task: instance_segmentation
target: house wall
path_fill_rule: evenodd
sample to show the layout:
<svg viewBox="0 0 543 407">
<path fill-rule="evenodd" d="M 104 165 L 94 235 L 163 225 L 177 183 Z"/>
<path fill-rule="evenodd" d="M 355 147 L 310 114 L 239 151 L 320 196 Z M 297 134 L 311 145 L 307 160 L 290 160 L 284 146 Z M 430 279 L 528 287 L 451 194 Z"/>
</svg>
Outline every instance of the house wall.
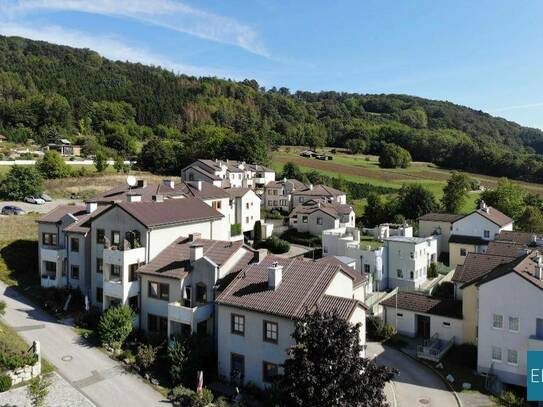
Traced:
<svg viewBox="0 0 543 407">
<path fill-rule="evenodd" d="M 169 302 L 181 301 L 182 297 L 182 293 L 181 288 L 182 284 L 180 280 L 176 279 L 157 276 L 145 275 L 141 275 L 141 308 L 140 312 L 141 316 L 141 328 L 146 331 L 148 330 L 148 315 L 151 314 L 168 318 L 168 306 Z M 169 285 L 169 301 L 149 297 L 149 282 L 155 282 L 167 284 Z"/>
<path fill-rule="evenodd" d="M 187 168 L 183 171 L 182 172 L 181 176 L 184 181 L 204 181 L 214 183 L 214 179 L 203 174 L 202 172 L 198 171 L 191 167 L 190 167 L 188 168 Z"/>
<path fill-rule="evenodd" d="M 512 223 L 502 228 L 476 212 L 475 212 L 454 222 L 452 234 L 471 236 L 476 236 L 486 240 L 494 240 L 496 234 L 503 230 L 512 230 Z M 485 231 L 489 231 L 489 235 L 485 238 Z"/>
<path fill-rule="evenodd" d="M 478 311 L 478 290 L 476 285 L 473 284 L 460 290 L 462 293 L 462 305 L 464 325 L 464 334 L 463 341 L 466 343 L 477 344 Z"/>
<path fill-rule="evenodd" d="M 478 372 L 486 372 L 492 367 L 492 372 L 498 376 L 503 382 L 521 386 L 526 386 L 527 356 L 527 350 L 541 350 L 543 346 L 543 339 L 536 339 L 536 318 L 543 318 L 542 290 L 515 273 L 510 273 L 479 286 L 479 311 Z M 513 332 L 508 329 L 508 317 L 519 317 L 519 332 Z M 507 349 L 518 351 L 518 365 L 513 365 L 507 362 Z M 502 329 L 493 328 L 493 322 L 494 314 L 503 315 L 504 325 Z M 492 346 L 501 348 L 502 354 L 502 361 L 492 361 Z"/>
<path fill-rule="evenodd" d="M 339 219 L 334 218 L 328 214 L 320 210 L 318 210 L 307 215 L 303 214 L 298 214 L 296 218 L 293 216 L 289 217 L 289 222 L 290 226 L 294 228 L 299 232 L 305 232 L 310 233 L 316 235 L 321 235 L 322 231 L 328 229 L 334 229 L 340 226 Z M 303 222 L 303 216 L 307 216 L 308 218 L 307 224 Z M 322 224 L 318 225 L 318 218 L 322 218 Z"/>
<path fill-rule="evenodd" d="M 46 223 L 40 223 L 38 227 L 38 265 L 39 263 L 38 271 L 40 275 L 40 281 L 44 283 L 41 279 L 41 275 L 45 273 L 45 263 L 42 257 L 42 249 L 48 249 L 65 248 L 65 235 L 62 229 L 62 225 Z M 45 284 L 50 284 L 50 286 L 58 287 L 62 287 L 66 285 L 67 281 L 62 275 L 63 263 L 63 258 L 59 258 L 56 264 L 56 279 L 53 281 L 49 281 Z M 58 247 L 51 246 L 43 244 L 43 233 L 52 233 L 57 234 Z"/>
<path fill-rule="evenodd" d="M 452 228 L 452 224 L 449 222 L 445 222 L 429 221 L 419 220 L 419 237 L 428 237 L 440 232 L 441 238 L 439 241 L 438 250 L 438 256 L 443 252 L 448 252 L 449 250 L 448 243 Z"/>
<path fill-rule="evenodd" d="M 317 201 L 319 200 L 323 200 L 334 203 L 346 204 L 346 195 L 339 195 L 335 197 L 326 195 L 307 195 L 300 193 L 295 192 L 292 196 L 292 206 L 295 207 L 300 205 L 308 201 L 313 200 Z"/>
<path fill-rule="evenodd" d="M 353 298 L 353 280 L 347 275 L 342 272 L 338 272 L 334 277 L 327 288 L 324 294 L 335 296 L 349 298 Z"/>
<path fill-rule="evenodd" d="M 78 288 L 85 294 L 89 294 L 90 288 L 90 269 L 89 271 L 87 261 L 89 252 L 85 250 L 88 246 L 87 241 L 88 240 L 84 235 L 76 233 L 67 233 L 67 268 L 69 284 L 74 288 Z M 72 252 L 71 242 L 71 238 L 79 240 L 79 252 Z M 72 265 L 79 266 L 79 279 L 73 279 L 71 271 Z"/>
<path fill-rule="evenodd" d="M 425 242 L 419 243 L 390 240 L 385 240 L 386 251 L 388 270 L 388 288 L 398 288 L 414 289 L 418 288 L 427 280 L 427 270 L 431 262 L 432 254 L 434 257 L 434 261 L 437 261 L 437 240 L 430 240 Z M 398 277 L 398 270 L 402 271 L 404 277 Z M 413 258 L 410 257 L 413 253 Z M 413 272 L 413 277 L 410 276 Z"/>
<path fill-rule="evenodd" d="M 476 253 L 484 253 L 486 250 L 486 246 L 481 246 L 468 244 L 458 243 L 449 243 L 449 266 L 453 268 L 459 265 L 463 265 L 467 254 L 471 252 Z M 463 248 L 465 250 L 466 256 L 462 256 L 461 252 Z"/>
<path fill-rule="evenodd" d="M 254 225 L 256 221 L 260 220 L 260 213 L 261 201 L 257 194 L 251 190 L 246 193 L 246 194 L 239 198 L 236 198 L 236 211 L 239 211 L 240 215 L 240 223 L 242 227 L 243 232 L 250 232 L 254 230 Z"/>
</svg>

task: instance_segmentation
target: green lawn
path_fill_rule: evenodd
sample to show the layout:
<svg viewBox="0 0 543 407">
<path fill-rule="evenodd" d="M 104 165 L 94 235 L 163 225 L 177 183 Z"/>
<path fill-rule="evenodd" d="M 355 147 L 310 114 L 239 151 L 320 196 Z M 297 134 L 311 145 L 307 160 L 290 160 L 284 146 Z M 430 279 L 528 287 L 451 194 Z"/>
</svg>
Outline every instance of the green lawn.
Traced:
<svg viewBox="0 0 543 407">
<path fill-rule="evenodd" d="M 383 242 L 376 240 L 371 236 L 366 236 L 362 235 L 360 239 L 360 247 L 365 249 L 368 245 L 372 248 L 370 249 L 376 249 L 383 246 Z"/>
</svg>

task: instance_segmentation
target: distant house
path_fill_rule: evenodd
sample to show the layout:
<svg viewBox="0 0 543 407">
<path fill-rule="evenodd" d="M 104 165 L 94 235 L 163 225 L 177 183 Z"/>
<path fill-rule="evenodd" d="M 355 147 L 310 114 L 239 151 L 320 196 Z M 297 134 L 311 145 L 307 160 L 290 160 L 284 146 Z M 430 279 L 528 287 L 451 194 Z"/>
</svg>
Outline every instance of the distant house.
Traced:
<svg viewBox="0 0 543 407">
<path fill-rule="evenodd" d="M 286 212 L 291 211 L 293 207 L 292 198 L 293 193 L 298 190 L 307 188 L 307 185 L 295 179 L 288 179 L 284 178 L 283 180 L 269 182 L 264 189 L 263 201 L 262 202 L 265 209 L 270 210 L 277 209 Z"/>
<path fill-rule="evenodd" d="M 3 142 L 7 140 L 7 137 L 1 134 L 0 135 L 0 142 Z"/>
<path fill-rule="evenodd" d="M 296 206 L 289 215 L 289 225 L 298 231 L 312 234 L 320 236 L 323 231 L 329 229 L 334 229 L 342 227 L 355 227 L 355 213 L 352 207 L 346 204 L 333 203 L 329 203 L 318 201 L 308 201 L 302 205 Z"/>
<path fill-rule="evenodd" d="M 310 158 L 316 157 L 318 154 L 317 152 L 309 150 L 305 150 L 301 152 L 300 153 L 299 155 L 303 157 Z"/>
<path fill-rule="evenodd" d="M 346 204 L 346 193 L 326 185 L 320 184 L 315 185 L 311 184 L 297 189 L 292 192 L 292 203 L 293 207 L 303 204 L 308 201 L 318 201 L 330 203 Z"/>
<path fill-rule="evenodd" d="M 50 143 L 43 149 L 48 150 L 52 150 L 57 151 L 63 156 L 81 156 L 81 146 L 77 145 L 73 145 L 69 140 L 65 139 L 61 139 L 56 143 Z"/>
</svg>

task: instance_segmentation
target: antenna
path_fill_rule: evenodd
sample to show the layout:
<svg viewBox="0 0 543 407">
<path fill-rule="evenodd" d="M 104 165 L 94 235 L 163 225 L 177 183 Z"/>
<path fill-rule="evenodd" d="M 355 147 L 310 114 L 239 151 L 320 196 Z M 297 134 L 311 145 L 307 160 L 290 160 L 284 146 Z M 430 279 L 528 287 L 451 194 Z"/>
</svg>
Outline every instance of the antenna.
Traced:
<svg viewBox="0 0 543 407">
<path fill-rule="evenodd" d="M 129 187 L 129 189 L 137 184 L 137 181 L 135 177 L 131 175 L 129 175 L 126 180 L 127 183 Z"/>
</svg>

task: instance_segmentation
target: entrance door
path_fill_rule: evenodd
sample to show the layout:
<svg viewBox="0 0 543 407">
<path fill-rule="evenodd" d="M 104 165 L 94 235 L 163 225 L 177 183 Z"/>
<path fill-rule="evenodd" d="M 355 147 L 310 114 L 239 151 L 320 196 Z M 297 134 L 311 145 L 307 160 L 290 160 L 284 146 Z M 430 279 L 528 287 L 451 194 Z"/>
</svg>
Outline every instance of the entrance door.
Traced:
<svg viewBox="0 0 543 407">
<path fill-rule="evenodd" d="M 417 337 L 424 339 L 429 339 L 430 337 L 430 317 L 428 316 L 420 315 L 416 315 L 417 327 Z"/>
</svg>

